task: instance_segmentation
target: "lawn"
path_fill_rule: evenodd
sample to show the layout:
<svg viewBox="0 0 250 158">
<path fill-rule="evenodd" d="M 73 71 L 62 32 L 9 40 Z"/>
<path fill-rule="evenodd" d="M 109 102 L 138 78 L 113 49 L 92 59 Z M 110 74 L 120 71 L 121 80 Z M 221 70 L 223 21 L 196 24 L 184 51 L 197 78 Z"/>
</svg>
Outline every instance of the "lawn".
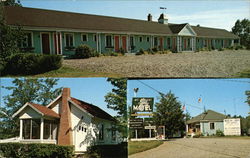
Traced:
<svg viewBox="0 0 250 158">
<path fill-rule="evenodd" d="M 43 74 L 39 74 L 34 76 L 35 77 L 101 77 L 105 76 L 114 77 L 121 77 L 118 74 L 108 73 L 103 72 L 97 73 L 81 69 L 66 67 L 68 66 L 64 66 L 60 68 L 61 69 L 50 71 L 51 72 L 47 72 Z"/>
<path fill-rule="evenodd" d="M 217 77 L 250 77 L 250 50 L 226 50 L 224 51 L 210 51 L 194 52 L 172 53 L 166 54 L 144 55 L 137 56 L 133 55 L 117 56 L 118 57 L 108 56 L 95 57 L 87 59 L 68 59 L 64 60 L 63 65 L 69 67 L 79 69 L 85 71 L 90 71 L 99 75 L 115 74 L 120 74 L 117 76 L 130 77 L 144 77 L 148 78 L 153 77 Z"/>
<path fill-rule="evenodd" d="M 164 143 L 162 142 L 164 141 L 129 141 L 128 146 L 128 155 L 131 155 L 136 153 L 145 151 L 156 147 Z"/>
</svg>

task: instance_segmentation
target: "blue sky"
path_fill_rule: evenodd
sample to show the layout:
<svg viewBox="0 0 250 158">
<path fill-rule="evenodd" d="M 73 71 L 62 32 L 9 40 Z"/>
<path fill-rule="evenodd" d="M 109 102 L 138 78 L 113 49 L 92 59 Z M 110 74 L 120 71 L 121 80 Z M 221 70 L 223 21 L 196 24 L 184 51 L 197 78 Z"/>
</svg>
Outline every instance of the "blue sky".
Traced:
<svg viewBox="0 0 250 158">
<path fill-rule="evenodd" d="M 105 100 L 104 96 L 109 92 L 110 92 L 113 87 L 110 83 L 110 82 L 105 81 L 108 79 L 104 78 L 60 78 L 58 84 L 55 88 L 62 87 L 67 87 L 71 89 L 71 96 L 73 97 L 84 101 L 95 105 L 99 107 L 113 116 L 117 113 L 111 109 L 107 109 L 107 103 L 103 100 Z M 12 86 L 12 78 L 1 78 L 1 85 L 4 86 Z M 1 97 L 1 106 L 5 106 L 3 102 L 2 97 L 5 96 L 11 92 L 4 89 L 2 87 L 0 93 Z"/>
<path fill-rule="evenodd" d="M 236 115 L 247 116 L 250 111 L 249 107 L 247 103 L 245 103 L 246 99 L 245 91 L 250 89 L 250 79 L 152 79 L 150 80 L 140 80 L 144 83 L 165 94 L 171 90 L 175 95 L 181 103 L 186 105 L 186 110 L 193 116 L 200 114 L 203 110 L 204 105 L 208 109 L 210 109 L 224 114 L 224 109 L 226 112 L 226 114 Z M 134 95 L 133 88 L 139 88 L 137 95 L 137 97 L 154 97 L 155 102 L 159 101 L 158 99 L 159 95 L 156 91 L 146 86 L 137 80 L 128 80 L 128 97 L 127 99 L 128 105 L 131 105 L 132 98 Z M 203 102 L 197 103 L 200 96 Z"/>
<path fill-rule="evenodd" d="M 237 19 L 250 18 L 250 0 L 242 0 L 232 1 L 222 0 L 218 1 L 214 0 L 200 0 L 202 1 L 194 0 L 195 1 L 183 0 L 177 1 L 171 0 L 159 1 L 157 0 L 153 1 L 149 0 L 145 1 L 135 1 L 131 0 L 123 1 L 108 1 L 104 0 L 100 1 L 94 0 L 90 1 L 84 0 L 21 0 L 21 4 L 25 7 L 41 8 L 48 9 L 66 11 L 100 15 L 112 16 L 119 17 L 137 19 L 146 20 L 148 13 L 151 13 L 153 16 L 153 20 L 156 21 L 162 12 L 166 13 L 169 18 L 169 23 L 188 23 L 192 25 L 200 24 L 202 26 L 221 28 L 226 29 L 230 31 L 234 24 Z M 163 11 L 158 8 L 161 7 L 165 7 L 168 9 Z"/>
</svg>

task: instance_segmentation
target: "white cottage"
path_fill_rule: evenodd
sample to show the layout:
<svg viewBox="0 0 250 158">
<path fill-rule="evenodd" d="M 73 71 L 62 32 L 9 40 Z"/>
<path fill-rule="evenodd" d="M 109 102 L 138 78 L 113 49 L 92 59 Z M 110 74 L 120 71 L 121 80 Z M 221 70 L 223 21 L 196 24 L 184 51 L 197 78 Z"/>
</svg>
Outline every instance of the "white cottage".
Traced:
<svg viewBox="0 0 250 158">
<path fill-rule="evenodd" d="M 15 141 L 25 143 L 52 143 L 60 145 L 75 145 L 75 152 L 85 152 L 88 146 L 92 145 L 105 144 L 115 144 L 119 143 L 118 132 L 114 130 L 115 123 L 115 119 L 110 115 L 98 107 L 96 106 L 77 99 L 70 96 L 70 88 L 64 88 L 62 94 L 53 101 L 48 105 L 46 107 L 44 106 L 32 103 L 27 103 L 18 110 L 12 117 L 19 117 L 20 123 L 20 137 Z"/>
</svg>

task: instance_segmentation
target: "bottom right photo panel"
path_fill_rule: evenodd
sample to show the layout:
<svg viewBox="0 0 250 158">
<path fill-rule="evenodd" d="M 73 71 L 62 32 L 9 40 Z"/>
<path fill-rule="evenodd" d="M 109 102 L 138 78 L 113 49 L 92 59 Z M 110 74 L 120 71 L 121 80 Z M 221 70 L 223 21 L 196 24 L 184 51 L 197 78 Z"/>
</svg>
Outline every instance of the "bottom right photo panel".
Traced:
<svg viewBox="0 0 250 158">
<path fill-rule="evenodd" d="M 200 158 L 221 157 L 219 158 L 238 157 L 250 157 L 250 79 L 246 78 L 237 79 L 233 78 L 221 79 L 128 79 L 127 84 L 128 138 L 128 158 L 180 158 L 185 157 Z"/>
</svg>

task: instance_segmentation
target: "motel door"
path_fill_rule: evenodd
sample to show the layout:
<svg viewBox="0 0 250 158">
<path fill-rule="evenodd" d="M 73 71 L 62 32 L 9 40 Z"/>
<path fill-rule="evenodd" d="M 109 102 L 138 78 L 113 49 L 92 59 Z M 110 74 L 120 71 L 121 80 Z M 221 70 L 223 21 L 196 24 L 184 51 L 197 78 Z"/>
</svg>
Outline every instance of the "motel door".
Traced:
<svg viewBox="0 0 250 158">
<path fill-rule="evenodd" d="M 163 38 L 161 36 L 160 41 L 160 50 L 163 50 Z"/>
<path fill-rule="evenodd" d="M 42 36 L 42 53 L 45 54 L 50 54 L 50 45 L 49 34 L 47 33 L 43 33 Z"/>
<path fill-rule="evenodd" d="M 127 40 L 126 36 L 122 36 L 122 47 L 124 51 L 125 49 L 125 53 L 127 50 Z"/>
<path fill-rule="evenodd" d="M 118 52 L 120 48 L 120 45 L 119 36 L 114 36 L 115 48 L 115 52 Z"/>
</svg>

